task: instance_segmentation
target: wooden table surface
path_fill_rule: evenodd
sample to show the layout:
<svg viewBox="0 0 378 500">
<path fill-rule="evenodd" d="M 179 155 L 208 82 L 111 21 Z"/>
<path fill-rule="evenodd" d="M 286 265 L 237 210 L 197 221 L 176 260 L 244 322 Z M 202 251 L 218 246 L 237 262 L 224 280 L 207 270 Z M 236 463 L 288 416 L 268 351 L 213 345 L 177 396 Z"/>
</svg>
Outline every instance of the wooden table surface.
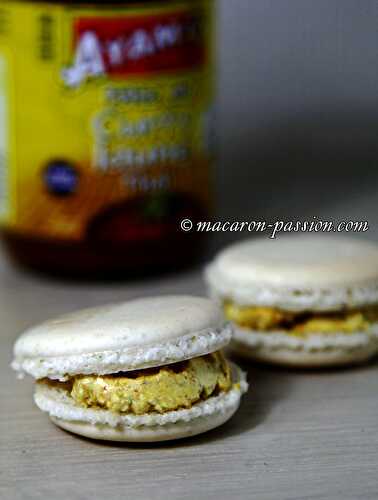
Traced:
<svg viewBox="0 0 378 500">
<path fill-rule="evenodd" d="M 377 363 L 354 370 L 302 373 L 242 365 L 249 371 L 250 390 L 236 416 L 223 427 L 202 436 L 164 445 L 145 445 L 109 444 L 78 438 L 57 428 L 32 403 L 33 380 L 18 381 L 9 367 L 12 344 L 22 330 L 51 316 L 82 307 L 159 293 L 186 293 L 205 294 L 199 270 L 160 279 L 128 284 L 94 285 L 54 282 L 17 271 L 8 266 L 2 258 L 0 270 L 0 316 L 1 320 L 0 369 L 0 499 L 56 499 L 73 500 L 96 499 L 200 499 L 255 498 L 259 500 L 310 499 L 378 499 L 378 432 Z"/>
</svg>

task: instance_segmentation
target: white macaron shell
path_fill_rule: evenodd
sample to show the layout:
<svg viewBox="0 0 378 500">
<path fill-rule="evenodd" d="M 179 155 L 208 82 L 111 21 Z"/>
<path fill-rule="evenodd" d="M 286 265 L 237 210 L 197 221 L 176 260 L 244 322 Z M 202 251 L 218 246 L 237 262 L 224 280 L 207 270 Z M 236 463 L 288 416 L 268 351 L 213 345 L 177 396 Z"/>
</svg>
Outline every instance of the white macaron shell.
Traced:
<svg viewBox="0 0 378 500">
<path fill-rule="evenodd" d="M 186 296 L 162 296 L 162 297 L 139 299 L 120 304 L 84 310 L 48 321 L 25 332 L 15 344 L 13 368 L 21 372 L 26 372 L 37 378 L 47 377 L 63 379 L 66 374 L 90 373 L 102 374 L 148 367 L 174 362 L 212 352 L 226 345 L 231 337 L 230 325 L 225 325 L 221 312 L 215 303 L 205 298 Z"/>
<path fill-rule="evenodd" d="M 234 352 L 240 355 L 257 361 L 291 368 L 304 369 L 317 369 L 335 367 L 346 367 L 364 363 L 370 360 L 375 354 L 374 346 L 368 345 L 351 350 L 335 347 L 331 349 L 323 350 L 318 350 L 292 349 L 284 347 L 278 347 L 274 349 L 262 345 L 258 349 L 254 348 L 250 348 L 246 343 L 241 344 L 237 343 L 233 347 Z"/>
<path fill-rule="evenodd" d="M 378 331 L 378 324 L 374 323 L 369 330 L 348 334 L 340 332 L 326 334 L 321 332 L 309 334 L 304 337 L 298 337 L 284 331 L 263 332 L 239 327 L 235 324 L 233 341 L 230 347 L 235 352 L 252 359 L 287 366 L 307 368 L 319 368 L 329 366 L 344 366 L 366 362 L 376 355 L 378 351 L 377 335 Z"/>
<path fill-rule="evenodd" d="M 288 236 L 275 239 L 252 239 L 232 245 L 220 253 L 206 271 L 206 276 L 212 295 L 222 298 L 229 298 L 241 305 L 259 305 L 283 308 L 289 310 L 331 310 L 346 306 L 354 307 L 371 304 L 378 302 L 378 246 L 372 243 L 351 238 L 318 235 L 312 236 Z"/>
</svg>

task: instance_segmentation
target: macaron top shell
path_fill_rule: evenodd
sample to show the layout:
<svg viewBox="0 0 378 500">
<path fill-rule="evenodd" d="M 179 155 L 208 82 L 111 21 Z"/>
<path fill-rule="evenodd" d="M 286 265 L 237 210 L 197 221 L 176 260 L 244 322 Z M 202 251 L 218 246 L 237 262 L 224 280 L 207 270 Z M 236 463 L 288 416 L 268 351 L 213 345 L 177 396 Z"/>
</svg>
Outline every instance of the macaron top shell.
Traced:
<svg viewBox="0 0 378 500">
<path fill-rule="evenodd" d="M 234 299 L 238 304 L 274 306 L 290 310 L 331 310 L 346 306 L 354 307 L 378 302 L 378 246 L 372 243 L 351 238 L 318 235 L 288 236 L 277 239 L 253 239 L 232 245 L 220 253 L 206 271 L 207 280 L 214 295 Z"/>
<path fill-rule="evenodd" d="M 231 337 L 230 327 L 224 323 L 221 313 L 216 305 L 208 299 L 189 296 L 162 296 L 162 297 L 139 299 L 123 303 L 88 309 L 59 317 L 27 330 L 17 341 L 14 348 L 14 360 L 12 364 L 14 369 L 31 374 L 36 378 L 49 377 L 63 380 L 67 375 L 92 373 L 101 374 L 132 370 L 171 363 L 212 352 L 226 345 Z"/>
</svg>

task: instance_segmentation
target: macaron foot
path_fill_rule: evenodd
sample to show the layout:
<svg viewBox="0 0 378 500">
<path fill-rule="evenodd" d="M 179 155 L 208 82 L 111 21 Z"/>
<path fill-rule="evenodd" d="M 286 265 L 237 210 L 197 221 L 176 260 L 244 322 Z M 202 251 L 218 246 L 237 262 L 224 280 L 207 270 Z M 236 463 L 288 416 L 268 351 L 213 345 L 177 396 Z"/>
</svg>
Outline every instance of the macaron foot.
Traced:
<svg viewBox="0 0 378 500">
<path fill-rule="evenodd" d="M 372 359 L 378 352 L 374 343 L 352 349 L 338 348 L 330 348 L 322 350 L 310 351 L 303 349 L 292 349 L 285 347 L 280 347 L 274 348 L 266 346 L 251 347 L 243 343 L 234 341 L 230 347 L 231 351 L 239 355 L 256 361 L 289 368 L 308 369 L 317 369 L 358 365 L 366 363 Z"/>
</svg>

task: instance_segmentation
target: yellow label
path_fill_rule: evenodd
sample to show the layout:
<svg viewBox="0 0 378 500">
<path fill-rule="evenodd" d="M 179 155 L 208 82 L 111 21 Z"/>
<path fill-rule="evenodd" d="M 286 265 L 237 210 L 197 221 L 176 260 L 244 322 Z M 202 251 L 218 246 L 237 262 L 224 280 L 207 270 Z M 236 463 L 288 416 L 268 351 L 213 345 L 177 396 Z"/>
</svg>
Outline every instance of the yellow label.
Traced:
<svg viewBox="0 0 378 500">
<path fill-rule="evenodd" d="M 2 225 L 13 231 L 34 237 L 79 240 L 84 238 L 92 222 L 109 208 L 131 199 L 140 199 L 161 193 L 177 193 L 193 198 L 194 202 L 204 207 L 208 204 L 209 166 L 212 158 L 211 143 L 213 87 L 211 37 L 212 25 L 211 6 L 208 0 L 148 3 L 144 6 L 96 7 L 28 2 L 2 2 L 0 10 L 0 220 Z"/>
</svg>

